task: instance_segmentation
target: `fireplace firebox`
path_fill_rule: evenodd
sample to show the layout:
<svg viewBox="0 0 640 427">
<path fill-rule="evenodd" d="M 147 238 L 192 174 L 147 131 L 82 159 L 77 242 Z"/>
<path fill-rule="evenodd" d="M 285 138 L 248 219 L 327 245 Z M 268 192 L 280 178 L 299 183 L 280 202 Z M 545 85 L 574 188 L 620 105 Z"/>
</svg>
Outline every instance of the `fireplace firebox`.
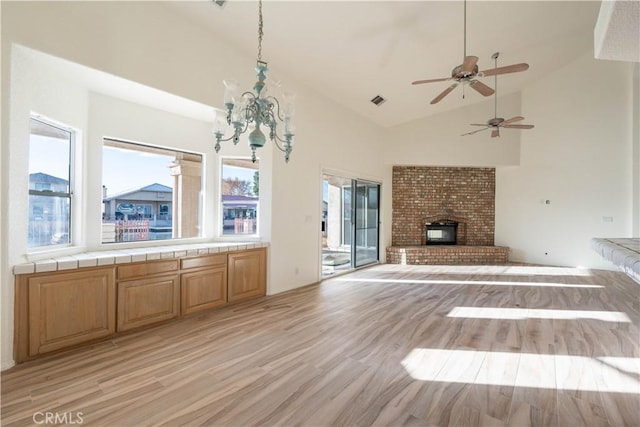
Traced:
<svg viewBox="0 0 640 427">
<path fill-rule="evenodd" d="M 456 245 L 457 241 L 456 236 L 458 223 L 453 221 L 443 221 L 441 222 L 434 222 L 426 223 L 426 245 Z"/>
</svg>

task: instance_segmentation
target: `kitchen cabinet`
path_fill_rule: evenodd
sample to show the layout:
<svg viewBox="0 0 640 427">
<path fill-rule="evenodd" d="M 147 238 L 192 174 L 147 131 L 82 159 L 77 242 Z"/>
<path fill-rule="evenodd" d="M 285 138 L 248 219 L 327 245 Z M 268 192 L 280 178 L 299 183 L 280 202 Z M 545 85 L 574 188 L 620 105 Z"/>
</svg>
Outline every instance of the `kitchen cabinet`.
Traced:
<svg viewBox="0 0 640 427">
<path fill-rule="evenodd" d="M 229 302 L 239 301 L 265 295 L 266 293 L 266 250 L 262 248 L 256 249 L 229 253 L 228 258 L 228 298 Z"/>
<path fill-rule="evenodd" d="M 124 332 L 223 306 L 230 302 L 237 302 L 266 295 L 266 247 L 220 253 L 129 263 L 27 274 L 15 274 L 14 356 L 17 363 L 48 353 L 112 337 Z"/>
<path fill-rule="evenodd" d="M 28 319 L 28 331 L 19 331 L 24 335 L 28 335 L 28 355 L 33 356 L 108 336 L 114 333 L 116 328 L 115 303 L 115 284 L 113 268 L 102 268 L 98 269 L 82 270 L 70 272 L 32 275 L 21 278 L 28 291 L 27 313 L 19 313 Z M 19 303 L 16 310 L 20 311 Z"/>
<path fill-rule="evenodd" d="M 118 267 L 118 278 L 129 278 L 133 280 L 119 280 L 117 284 L 118 288 L 117 307 L 117 328 L 119 332 L 171 319 L 179 315 L 180 300 L 179 289 L 178 260 L 170 260 L 144 263 Z"/>
<path fill-rule="evenodd" d="M 223 305 L 227 303 L 227 254 L 215 254 L 217 255 L 202 256 L 182 259 L 181 290 L 181 314 L 185 315 L 200 311 L 211 309 Z"/>
</svg>

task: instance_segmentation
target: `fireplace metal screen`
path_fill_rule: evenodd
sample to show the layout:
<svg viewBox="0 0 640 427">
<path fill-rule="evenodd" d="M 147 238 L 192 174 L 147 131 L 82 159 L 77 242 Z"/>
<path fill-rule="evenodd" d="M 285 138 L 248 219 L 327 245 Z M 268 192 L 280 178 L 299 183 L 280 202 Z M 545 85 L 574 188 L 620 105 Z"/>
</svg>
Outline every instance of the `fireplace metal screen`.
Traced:
<svg viewBox="0 0 640 427">
<path fill-rule="evenodd" d="M 445 222 L 434 222 L 426 224 L 426 245 L 456 245 L 456 238 L 458 222 L 447 221 Z"/>
</svg>

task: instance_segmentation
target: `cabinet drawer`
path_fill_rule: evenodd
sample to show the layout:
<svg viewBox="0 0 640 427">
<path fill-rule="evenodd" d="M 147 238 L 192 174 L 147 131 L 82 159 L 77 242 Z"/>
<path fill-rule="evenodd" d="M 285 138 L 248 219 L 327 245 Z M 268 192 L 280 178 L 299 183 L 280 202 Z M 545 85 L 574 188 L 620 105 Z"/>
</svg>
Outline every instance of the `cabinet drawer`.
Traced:
<svg viewBox="0 0 640 427">
<path fill-rule="evenodd" d="M 118 266 L 117 275 L 118 280 L 128 279 L 147 276 L 164 273 L 172 272 L 178 270 L 178 264 L 179 260 L 175 259 L 171 260 L 147 262 L 123 266 Z"/>
<path fill-rule="evenodd" d="M 202 256 L 190 258 L 185 258 L 181 260 L 181 269 L 189 269 L 207 267 L 221 267 L 226 266 L 227 258 L 227 254 L 216 254 L 214 255 Z"/>
</svg>

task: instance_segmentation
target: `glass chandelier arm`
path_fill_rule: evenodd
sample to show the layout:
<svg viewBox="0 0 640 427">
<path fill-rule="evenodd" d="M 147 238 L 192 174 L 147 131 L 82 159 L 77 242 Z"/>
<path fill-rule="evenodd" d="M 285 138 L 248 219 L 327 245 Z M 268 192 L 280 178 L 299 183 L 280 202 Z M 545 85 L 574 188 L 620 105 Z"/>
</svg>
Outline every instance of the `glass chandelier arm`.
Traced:
<svg viewBox="0 0 640 427">
<path fill-rule="evenodd" d="M 273 139 L 273 141 L 275 145 L 281 152 L 285 152 L 285 149 L 280 146 L 280 144 L 279 144 L 277 139 Z"/>
<path fill-rule="evenodd" d="M 277 139 L 273 139 L 274 144 L 281 152 L 285 153 L 285 161 L 288 163 L 292 149 L 292 139 L 293 135 L 289 135 L 290 138 L 288 139 L 283 140 L 278 137 Z M 284 147 L 280 146 L 280 144 L 278 143 L 278 139 L 284 143 Z"/>
<path fill-rule="evenodd" d="M 224 142 L 232 140 L 236 135 L 235 131 L 233 135 L 228 138 L 222 138 L 223 135 L 218 133 L 215 133 L 217 144 L 216 143 L 217 149 L 216 151 L 220 150 L 219 149 L 219 144 L 220 142 Z"/>
<path fill-rule="evenodd" d="M 268 100 L 271 105 L 271 109 L 275 112 L 274 116 L 276 116 L 280 121 L 284 121 L 284 117 L 281 113 L 280 103 L 279 103 L 278 99 L 272 96 L 268 96 L 266 99 Z"/>
<path fill-rule="evenodd" d="M 243 99 L 244 98 L 251 98 L 253 100 L 257 99 L 257 97 L 253 92 L 247 91 L 242 94 Z"/>
<path fill-rule="evenodd" d="M 243 123 L 239 122 L 232 122 L 234 126 L 234 132 L 231 136 L 227 138 L 223 138 L 224 134 L 220 132 L 214 132 L 216 139 L 216 152 L 218 152 L 220 148 L 220 142 L 224 142 L 229 141 L 233 139 L 234 145 L 238 143 L 240 135 L 246 131 L 248 127 L 248 123 L 244 121 L 244 128 Z"/>
<path fill-rule="evenodd" d="M 293 141 L 293 134 L 284 134 L 282 139 L 276 132 L 274 141 L 279 141 L 283 143 L 292 143 Z"/>
</svg>

